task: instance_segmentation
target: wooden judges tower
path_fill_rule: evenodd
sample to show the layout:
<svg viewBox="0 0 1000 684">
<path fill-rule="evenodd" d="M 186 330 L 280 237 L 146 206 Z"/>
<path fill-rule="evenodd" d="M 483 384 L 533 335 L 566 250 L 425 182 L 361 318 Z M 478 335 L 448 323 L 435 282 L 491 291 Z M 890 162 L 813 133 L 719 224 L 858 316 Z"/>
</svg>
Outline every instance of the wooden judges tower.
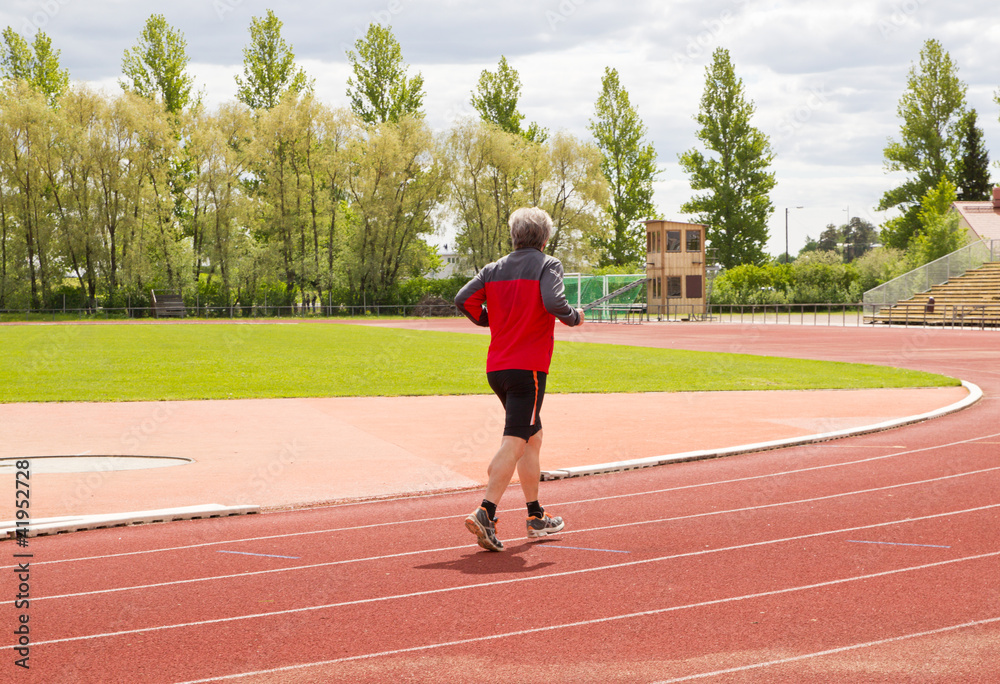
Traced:
<svg viewBox="0 0 1000 684">
<path fill-rule="evenodd" d="M 662 220 L 646 221 L 647 237 L 646 281 L 647 285 L 647 312 L 659 318 L 674 317 L 686 318 L 703 316 L 706 312 L 706 225 Z"/>
</svg>

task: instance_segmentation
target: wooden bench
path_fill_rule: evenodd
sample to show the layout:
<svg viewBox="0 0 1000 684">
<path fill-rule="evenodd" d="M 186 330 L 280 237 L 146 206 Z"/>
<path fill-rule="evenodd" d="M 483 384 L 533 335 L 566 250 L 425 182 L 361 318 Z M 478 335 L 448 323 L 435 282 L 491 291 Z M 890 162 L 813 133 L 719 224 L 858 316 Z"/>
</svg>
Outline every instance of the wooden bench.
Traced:
<svg viewBox="0 0 1000 684">
<path fill-rule="evenodd" d="M 186 307 L 181 294 L 152 291 L 152 310 L 155 317 L 186 317 Z"/>
</svg>

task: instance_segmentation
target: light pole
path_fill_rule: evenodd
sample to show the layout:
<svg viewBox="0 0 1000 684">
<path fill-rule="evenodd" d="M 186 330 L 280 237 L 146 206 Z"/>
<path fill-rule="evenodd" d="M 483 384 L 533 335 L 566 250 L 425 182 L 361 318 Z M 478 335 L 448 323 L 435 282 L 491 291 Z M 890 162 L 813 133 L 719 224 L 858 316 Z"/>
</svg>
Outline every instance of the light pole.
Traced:
<svg viewBox="0 0 1000 684">
<path fill-rule="evenodd" d="M 786 239 L 786 250 L 785 254 L 786 258 L 785 263 L 789 263 L 790 259 L 789 251 L 788 230 L 788 221 L 789 209 L 792 208 L 800 209 L 805 208 L 802 206 L 798 206 L 794 207 L 786 207 L 785 235 Z"/>
</svg>

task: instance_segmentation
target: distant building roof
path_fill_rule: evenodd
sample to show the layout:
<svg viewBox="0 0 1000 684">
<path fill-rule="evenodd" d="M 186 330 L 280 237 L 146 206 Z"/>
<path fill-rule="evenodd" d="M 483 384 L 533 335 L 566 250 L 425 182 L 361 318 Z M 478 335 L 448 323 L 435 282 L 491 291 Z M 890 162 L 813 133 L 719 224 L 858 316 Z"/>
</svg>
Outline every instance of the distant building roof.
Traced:
<svg viewBox="0 0 1000 684">
<path fill-rule="evenodd" d="M 996 208 L 993 201 L 956 201 L 952 205 L 960 215 L 967 227 L 981 239 L 995 239 L 1000 240 L 1000 208 Z"/>
</svg>

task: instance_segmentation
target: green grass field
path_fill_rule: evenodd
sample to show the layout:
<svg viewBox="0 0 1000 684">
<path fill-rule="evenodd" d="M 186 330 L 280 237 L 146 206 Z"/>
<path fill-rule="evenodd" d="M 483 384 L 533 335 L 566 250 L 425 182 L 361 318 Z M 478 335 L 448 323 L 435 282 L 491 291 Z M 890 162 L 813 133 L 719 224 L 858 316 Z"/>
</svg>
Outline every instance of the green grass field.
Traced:
<svg viewBox="0 0 1000 684">
<path fill-rule="evenodd" d="M 0 327 L 0 402 L 169 400 L 333 396 L 376 396 L 474 394 L 490 393 L 484 374 L 488 336 L 329 324 L 292 322 L 264 324 L 153 325 L 33 325 Z M 579 343 L 557 342 L 548 391 L 557 393 L 909 387 L 957 385 L 959 381 L 939 375 L 867 365 Z"/>
</svg>

